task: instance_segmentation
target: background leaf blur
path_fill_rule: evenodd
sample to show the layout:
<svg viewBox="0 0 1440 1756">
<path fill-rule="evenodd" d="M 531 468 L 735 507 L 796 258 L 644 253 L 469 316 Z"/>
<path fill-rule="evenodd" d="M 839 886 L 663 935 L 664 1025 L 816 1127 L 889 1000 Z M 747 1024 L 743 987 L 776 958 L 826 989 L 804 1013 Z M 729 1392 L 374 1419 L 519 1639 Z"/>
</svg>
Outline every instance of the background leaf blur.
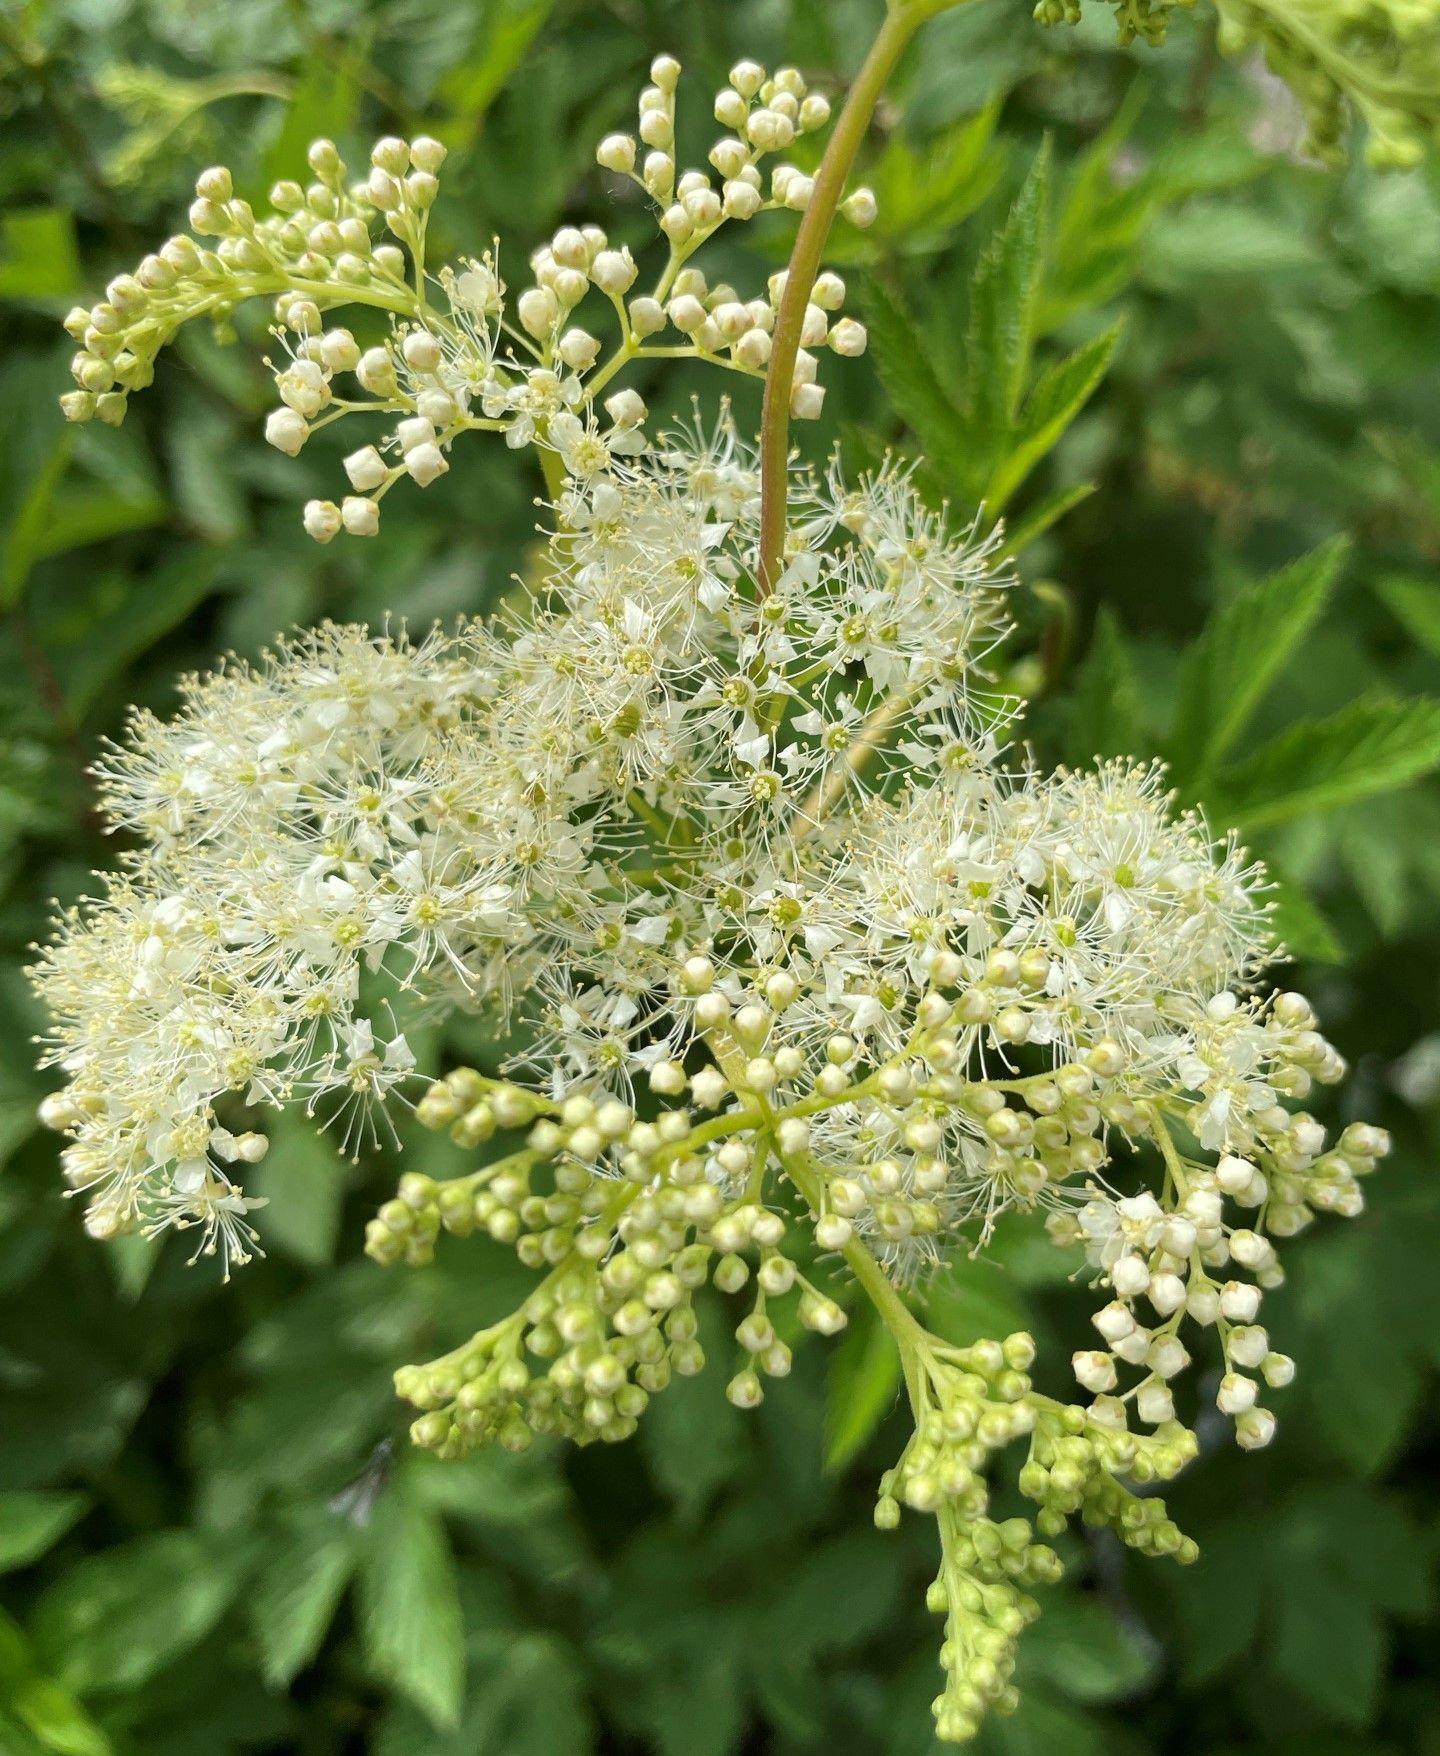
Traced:
<svg viewBox="0 0 1440 1756">
<path fill-rule="evenodd" d="M 84 766 L 133 700 L 165 712 L 177 673 L 317 617 L 430 619 L 486 609 L 528 565 L 536 481 L 481 445 L 427 494 L 397 496 L 375 544 L 317 549 L 299 532 L 298 503 L 336 470 L 326 435 L 291 464 L 261 442 L 263 313 L 236 314 L 246 347 L 187 337 L 121 431 L 63 428 L 64 311 L 175 226 L 197 168 L 223 157 L 248 193 L 293 170 L 311 136 L 430 130 L 451 145 L 436 254 L 503 232 L 515 248 L 592 214 L 623 237 L 630 192 L 608 206 L 590 154 L 662 47 L 716 79 L 740 53 L 796 62 L 822 87 L 852 71 L 878 15 L 876 0 L 333 0 L 188 7 L 174 0 L 33 0 L 0 8 L 0 611 L 0 1416 L 0 1751 L 98 1756 L 376 1752 L 381 1756 L 910 1755 L 928 1748 L 934 1631 L 922 1607 L 931 1535 L 919 1519 L 884 1537 L 869 1526 L 874 1479 L 896 1450 L 894 1363 L 862 1323 L 838 1346 L 803 1348 L 787 1387 L 745 1418 L 724 1402 L 721 1366 L 669 1393 L 632 1446 L 443 1464 L 407 1453 L 389 1372 L 514 1302 L 514 1258 L 473 1242 L 399 1278 L 359 1260 L 359 1235 L 391 1169 L 348 1165 L 299 1126 L 281 1133 L 265 1170 L 267 1258 L 227 1291 L 174 1247 L 92 1245 L 60 1195 L 51 1142 L 36 1136 L 24 951 L 108 854 L 91 819 Z M 1164 52 L 1115 49 L 1102 22 L 1044 35 L 1007 0 L 980 0 L 930 26 L 871 147 L 882 218 L 833 252 L 867 306 L 876 370 L 836 371 L 815 453 L 841 435 L 855 460 L 908 450 L 935 498 L 1004 510 L 1023 578 L 1010 687 L 1033 698 L 1028 734 L 1047 763 L 1129 751 L 1167 756 L 1181 792 L 1239 826 L 1280 875 L 1279 919 L 1335 1039 L 1357 1064 L 1344 1101 L 1394 1127 L 1398 1144 L 1363 1222 L 1303 1244 L 1278 1320 L 1304 1363 L 1271 1451 L 1243 1459 L 1218 1434 L 1171 1499 L 1204 1555 L 1188 1572 L 1148 1568 L 1096 1539 L 1021 1650 L 1021 1713 L 986 1730 L 981 1748 L 1007 1756 L 1440 1751 L 1435 1385 L 1440 1366 L 1440 965 L 1440 344 L 1440 169 L 1324 174 L 1296 160 L 1293 103 L 1258 66 L 1219 62 L 1204 13 L 1178 17 Z M 931 1288 L 931 1322 L 955 1338 L 1022 1323 L 1062 1362 L 1085 1322 L 1081 1302 L 1017 1223 L 993 1264 L 958 1263 Z M 787 234 L 779 222 L 742 246 L 778 266 Z M 496 1048 L 458 1033 L 450 1052 L 493 1066 Z M 409 1144 L 438 1175 L 451 1148 L 426 1136 Z M 684 374 L 650 400 L 685 409 Z"/>
</svg>

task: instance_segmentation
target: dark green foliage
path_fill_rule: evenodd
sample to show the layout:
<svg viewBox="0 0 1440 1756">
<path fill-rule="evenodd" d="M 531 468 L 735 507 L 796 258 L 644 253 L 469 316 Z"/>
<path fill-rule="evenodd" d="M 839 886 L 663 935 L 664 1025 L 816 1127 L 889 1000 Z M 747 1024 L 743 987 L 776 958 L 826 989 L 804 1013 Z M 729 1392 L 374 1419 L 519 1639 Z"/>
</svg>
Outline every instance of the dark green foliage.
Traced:
<svg viewBox="0 0 1440 1756">
<path fill-rule="evenodd" d="M 524 1281 L 507 1252 L 452 1242 L 432 1269 L 383 1273 L 359 1258 L 363 1222 L 394 1181 L 392 1163 L 345 1164 L 302 1124 L 283 1130 L 264 1169 L 266 1259 L 225 1291 L 180 1248 L 86 1241 L 34 1126 L 33 1011 L 17 971 L 56 894 L 68 901 L 114 852 L 96 836 L 82 769 L 132 700 L 166 711 L 177 673 L 321 615 L 428 620 L 492 606 L 525 569 L 537 482 L 479 443 L 427 494 L 397 495 L 376 543 L 316 549 L 300 534 L 297 506 L 336 474 L 326 439 L 294 463 L 263 446 L 262 313 L 238 313 L 244 348 L 189 338 L 120 431 L 63 429 L 63 311 L 174 228 L 198 167 L 223 156 L 248 194 L 293 168 L 309 137 L 429 129 L 454 149 L 434 227 L 439 251 L 482 246 L 497 227 L 517 256 L 566 219 L 600 218 L 623 239 L 628 209 L 605 210 L 589 153 L 664 46 L 716 82 L 741 52 L 848 74 L 880 10 L 871 0 L 608 5 L 583 0 L 89 7 L 65 0 L 0 16 L 0 315 L 8 340 L 0 377 L 0 1348 L 0 1751 L 18 1756 L 332 1756 L 911 1755 L 926 1749 L 935 1672 L 927 1521 L 872 1530 L 873 1483 L 903 1440 L 893 1356 L 862 1321 L 838 1344 L 798 1347 L 795 1376 L 750 1417 L 723 1401 L 724 1364 L 666 1394 L 630 1447 L 440 1464 L 407 1450 L 389 1373 L 513 1305 Z M 1021 1713 L 983 1734 L 987 1756 L 1390 1755 L 1440 1749 L 1433 1492 L 1440 1337 L 1440 989 L 1440 488 L 1440 172 L 1321 174 L 1284 156 L 1285 112 L 1180 14 L 1161 55 L 1035 32 L 1022 7 L 980 0 L 936 24 L 901 73 L 870 171 L 882 218 L 833 253 L 869 308 L 875 366 L 831 364 L 823 446 L 842 429 L 855 457 L 912 451 L 935 498 L 1005 512 L 1022 577 L 1009 682 L 1028 693 L 1038 760 L 1165 756 L 1183 797 L 1239 828 L 1282 877 L 1276 916 L 1336 1039 L 1354 1060 L 1353 1103 L 1397 1132 L 1369 1217 L 1296 1246 L 1273 1326 L 1301 1364 L 1272 1451 L 1244 1459 L 1220 1436 L 1168 1496 L 1203 1560 L 1182 1573 L 1077 1538 L 1020 1661 Z M 930 1289 L 931 1323 L 956 1340 L 1028 1326 L 1058 1382 L 1088 1306 L 1023 1224 L 1009 1224 L 993 1262 L 960 1262 Z M 787 233 L 759 227 L 736 283 L 778 266 Z M 472 1025 L 429 1061 L 501 1058 Z M 415 1138 L 414 1163 L 452 1175 L 446 1143 Z"/>
</svg>

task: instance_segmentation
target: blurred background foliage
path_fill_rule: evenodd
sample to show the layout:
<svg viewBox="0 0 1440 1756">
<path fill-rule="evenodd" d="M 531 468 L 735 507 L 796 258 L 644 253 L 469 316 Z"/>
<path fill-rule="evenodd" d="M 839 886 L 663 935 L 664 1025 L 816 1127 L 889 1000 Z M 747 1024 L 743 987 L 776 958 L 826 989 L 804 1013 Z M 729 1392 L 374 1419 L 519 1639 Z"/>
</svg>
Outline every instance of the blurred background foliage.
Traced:
<svg viewBox="0 0 1440 1756">
<path fill-rule="evenodd" d="M 859 1317 L 841 1344 L 801 1349 L 794 1379 L 749 1417 L 725 1403 L 721 1366 L 660 1398 L 633 1446 L 442 1464 L 407 1453 L 389 1371 L 512 1303 L 520 1272 L 506 1251 L 452 1244 L 432 1270 L 383 1273 L 359 1258 L 360 1230 L 395 1168 L 347 1164 L 302 1124 L 284 1130 L 264 1168 L 266 1259 L 225 1291 L 177 1247 L 90 1244 L 59 1193 L 52 1142 L 36 1136 L 25 951 L 107 855 L 92 819 L 84 766 L 131 701 L 166 710 L 177 673 L 317 617 L 429 620 L 492 606 L 529 564 L 536 479 L 478 443 L 440 485 L 395 496 L 377 542 L 316 548 L 299 531 L 300 500 L 331 488 L 339 459 L 325 434 L 292 463 L 262 444 L 264 312 L 240 313 L 241 339 L 186 334 L 122 430 L 66 430 L 55 406 L 69 350 L 55 320 L 178 224 L 195 170 L 218 158 L 255 195 L 328 132 L 357 160 L 377 132 L 435 132 L 453 149 L 432 231 L 441 254 L 502 237 L 513 257 L 572 218 L 632 230 L 634 207 L 608 204 L 590 154 L 601 131 L 624 124 L 650 54 L 671 49 L 712 89 L 742 51 L 841 85 L 876 24 L 875 0 L 42 0 L 0 7 L 0 611 L 0 1162 L 0 1751 L 75 1756 L 374 1751 L 378 1756 L 909 1755 L 930 1749 L 927 1701 L 936 1688 L 928 1520 L 881 1537 L 869 1525 L 874 1479 L 901 1443 L 887 1345 Z M 1298 160 L 1295 104 L 1257 65 L 1220 62 L 1205 12 L 1179 16 L 1165 51 L 1116 50 L 1102 21 L 1042 34 L 1015 0 L 981 0 L 931 26 L 899 77 L 871 149 L 880 223 L 835 245 L 872 321 L 871 362 L 835 371 L 817 452 L 839 437 L 854 461 L 909 447 L 936 496 L 1005 508 L 1023 574 L 1012 684 L 1035 698 L 1028 731 L 1042 762 L 1127 750 L 1168 756 L 1181 792 L 1236 822 L 1282 875 L 1281 922 L 1332 1033 L 1357 1069 L 1339 1104 L 1392 1125 L 1399 1145 L 1364 1220 L 1302 1241 L 1274 1328 L 1302 1365 L 1271 1451 L 1241 1459 L 1217 1428 L 1170 1502 L 1204 1554 L 1186 1573 L 1081 1539 L 1022 1656 L 1023 1709 L 981 1740 L 1002 1756 L 1254 1751 L 1339 1756 L 1440 1752 L 1440 1646 L 1434 1635 L 1440 1214 L 1431 1156 L 1440 1127 L 1440 783 L 1440 544 L 1440 169 L 1325 174 Z M 931 1288 L 931 1321 L 959 1339 L 1028 1325 L 1061 1363 L 1085 1325 L 1085 1301 L 1020 1223 L 991 1262 L 958 1264 Z M 730 248 L 741 286 L 779 265 L 789 233 L 780 221 Z M 429 1052 L 495 1062 L 473 1027 Z M 692 387 L 682 374 L 652 399 L 683 412 Z"/>
</svg>

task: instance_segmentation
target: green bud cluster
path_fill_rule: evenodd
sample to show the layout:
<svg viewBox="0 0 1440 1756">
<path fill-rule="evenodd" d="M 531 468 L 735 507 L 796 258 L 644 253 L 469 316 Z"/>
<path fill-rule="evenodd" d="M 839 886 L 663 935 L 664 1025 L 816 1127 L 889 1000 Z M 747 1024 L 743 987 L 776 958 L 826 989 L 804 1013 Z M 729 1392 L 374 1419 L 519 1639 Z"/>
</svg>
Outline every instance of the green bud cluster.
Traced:
<svg viewBox="0 0 1440 1756">
<path fill-rule="evenodd" d="M 1367 126 L 1366 158 L 1382 167 L 1409 167 L 1419 162 L 1427 141 L 1440 136 L 1440 15 L 1430 0 L 1217 0 L 1222 50 L 1236 56 L 1258 46 L 1271 70 L 1291 88 L 1304 111 L 1308 132 L 1305 149 L 1329 163 L 1343 158 L 1343 139 L 1352 110 Z M 1153 45 L 1163 43 L 1171 10 L 1194 5 L 1194 0 L 1112 0 L 1121 44 L 1140 38 Z M 1034 14 L 1042 24 L 1079 23 L 1082 0 L 1039 0 Z"/>
<path fill-rule="evenodd" d="M 1140 1486 L 1173 1479 L 1197 1453 L 1195 1435 L 1178 1422 L 1169 1422 L 1150 1434 L 1135 1435 L 1125 1429 L 1123 1405 L 1088 1409 L 1045 1402 L 1039 1409 L 1029 1457 L 1018 1476 L 1020 1490 L 1040 1507 L 1036 1522 L 1043 1535 L 1058 1535 L 1072 1516 L 1079 1514 L 1088 1525 L 1113 1529 L 1128 1546 L 1148 1555 L 1168 1555 L 1187 1565 L 1198 1557 L 1198 1546 L 1177 1528 L 1159 1497 L 1136 1497 L 1119 1479 L 1123 1476 Z"/>
<path fill-rule="evenodd" d="M 974 1738 L 989 1713 L 1008 1714 L 1018 1706 L 1018 1695 L 1011 1681 L 1020 1635 L 1039 1615 L 1039 1604 L 1021 1587 L 1060 1578 L 1060 1560 L 1046 1545 L 1034 1543 L 1028 1521 L 1017 1517 L 997 1523 L 985 1518 L 954 1526 L 948 1513 L 941 1515 L 943 1563 L 926 1596 L 929 1609 L 945 1615 L 945 1633 L 939 1655 L 946 1679 L 943 1691 L 932 1703 L 937 1735 L 943 1742 L 960 1743 Z"/>
<path fill-rule="evenodd" d="M 806 1279 L 783 1249 L 787 1225 L 781 1216 L 742 1193 L 730 1199 L 705 1175 L 704 1140 L 735 1127 L 735 1120 L 696 1125 L 685 1111 L 668 1111 L 654 1122 L 638 1121 L 627 1105 L 572 1096 L 559 1106 L 464 1068 L 430 1089 L 416 1108 L 421 1121 L 469 1146 L 536 1116 L 525 1147 L 469 1176 L 444 1182 L 409 1173 L 369 1226 L 366 1251 L 381 1264 L 426 1262 L 442 1229 L 463 1236 L 478 1230 L 513 1247 L 525 1266 L 548 1272 L 519 1310 L 440 1359 L 402 1368 L 395 1377 L 398 1395 L 423 1411 L 411 1428 L 414 1441 L 450 1459 L 488 1442 L 521 1449 L 539 1432 L 583 1443 L 625 1440 L 651 1399 L 677 1375 L 692 1376 L 705 1365 L 693 1295 L 711 1279 L 722 1292 L 737 1294 L 754 1279 L 755 1302 L 734 1333 L 746 1357 L 726 1390 L 737 1407 L 754 1407 L 763 1397 L 762 1378 L 787 1376 L 792 1358 L 769 1316 L 768 1303 L 795 1292 L 802 1326 L 833 1335 L 846 1321 L 838 1305 Z"/>
</svg>

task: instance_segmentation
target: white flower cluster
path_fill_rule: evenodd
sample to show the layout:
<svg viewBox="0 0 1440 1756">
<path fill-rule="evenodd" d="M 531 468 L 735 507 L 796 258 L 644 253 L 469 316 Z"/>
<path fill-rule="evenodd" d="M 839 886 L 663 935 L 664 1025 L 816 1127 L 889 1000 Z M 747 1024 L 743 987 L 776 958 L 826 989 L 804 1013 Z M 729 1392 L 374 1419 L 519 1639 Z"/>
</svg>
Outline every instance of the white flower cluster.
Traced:
<svg viewBox="0 0 1440 1756">
<path fill-rule="evenodd" d="M 776 1140 L 820 1175 L 819 1238 L 833 1249 L 856 1235 L 901 1278 L 1012 1206 L 1052 1208 L 1056 1241 L 1082 1240 L 1116 1296 L 1096 1317 L 1108 1350 L 1076 1356 L 1080 1381 L 1112 1407 L 1118 1361 L 1143 1369 L 1130 1398 L 1151 1423 L 1169 1421 L 1181 1316 L 1220 1324 L 1232 1372 L 1221 1395 L 1250 1443 L 1269 1432 L 1235 1372 L 1273 1361 L 1255 1325 L 1256 1288 L 1209 1273 L 1232 1262 L 1274 1282 L 1275 1252 L 1259 1231 L 1224 1224 L 1225 1198 L 1262 1211 L 1271 1233 L 1296 1231 L 1315 1207 L 1349 1213 L 1384 1139 L 1362 1128 L 1326 1154 L 1319 1124 L 1283 1104 L 1342 1071 L 1302 1000 L 1243 997 L 1268 943 L 1260 875 L 1231 841 L 1216 849 L 1194 816 L 1172 817 L 1158 770 L 1126 763 L 1044 777 L 998 764 L 1008 705 L 988 682 L 984 661 L 1003 629 L 1003 586 L 987 542 L 949 533 L 894 470 L 848 489 L 835 473 L 804 487 L 775 593 L 753 600 L 758 487 L 752 458 L 722 426 L 565 490 L 547 598 L 522 619 L 422 640 L 326 627 L 253 670 L 239 665 L 185 685 L 185 709 L 168 725 L 144 715 L 101 769 L 109 817 L 145 842 L 104 903 L 71 919 L 40 972 L 70 1086 L 49 1112 L 73 1133 L 66 1174 L 90 1194 L 93 1227 L 199 1222 L 205 1247 L 246 1248 L 235 1167 L 264 1150 L 257 1131 L 231 1131 L 233 1100 L 339 1105 L 351 1134 L 412 1064 L 371 971 L 439 1003 L 532 1010 L 538 1029 L 531 1060 L 548 1094 L 633 1097 L 637 1082 L 714 1112 L 754 1097 L 790 1114 Z M 1116 1139 L 1149 1137 L 1163 1151 L 1164 1190 L 1117 1201 L 1100 1182 Z M 765 1173 L 764 1141 L 738 1138 L 717 1149 L 710 1171 L 730 1191 Z M 1144 1296 L 1162 1321 L 1143 1325 L 1131 1307 Z"/>
<path fill-rule="evenodd" d="M 512 448 L 535 443 L 567 473 L 586 480 L 643 448 L 644 400 L 632 389 L 609 389 L 618 374 L 635 360 L 692 358 L 763 379 L 785 272 L 772 275 L 764 294 L 746 299 L 725 282 L 712 283 L 691 257 L 725 225 L 770 210 L 804 211 L 813 182 L 784 159 L 772 164 L 767 192 L 761 163 L 827 123 L 830 108 L 793 67 L 769 75 L 754 61 L 737 63 L 713 107 L 728 133 L 709 152 L 720 186 L 702 169 L 678 170 L 673 146 L 679 62 L 660 55 L 639 101 L 640 156 L 633 136 L 609 135 L 597 150 L 600 165 L 633 178 L 656 204 L 665 264 L 647 291 L 629 245 L 614 246 L 598 225 L 565 226 L 529 258 L 531 282 L 511 300 L 494 253 L 427 271 L 425 237 L 446 148 L 431 137 L 377 141 L 367 177 L 353 183 L 333 141 L 317 140 L 308 152 L 312 183 L 280 182 L 270 193 L 271 214 L 258 218 L 222 166 L 201 173 L 189 217 L 194 236 L 178 235 L 108 286 L 104 301 L 71 311 L 66 327 L 82 347 L 71 363 L 77 389 L 61 399 L 70 420 L 121 422 L 129 393 L 150 383 L 158 350 L 192 317 L 223 319 L 248 297 L 272 296 L 282 358 L 273 365 L 279 405 L 266 419 L 266 440 L 291 457 L 316 433 L 351 413 L 382 416 L 389 431 L 344 459 L 351 495 L 307 502 L 302 523 L 314 540 L 377 534 L 381 499 L 403 477 L 424 488 L 448 471 L 452 443 L 468 431 L 499 431 Z M 846 296 L 841 277 L 827 272 L 816 279 L 806 311 L 790 403 L 796 418 L 816 418 L 823 404 L 817 349 L 854 358 L 867 346 L 863 324 L 837 314 Z M 325 326 L 326 311 L 356 304 L 388 315 L 389 331 L 367 345 L 345 325 Z M 610 349 L 577 316 L 590 298 L 609 307 L 615 333 Z M 874 196 L 860 188 L 843 205 L 853 224 L 870 223 Z"/>
<path fill-rule="evenodd" d="M 428 274 L 424 238 L 444 150 L 433 140 L 381 140 L 357 185 L 328 141 L 311 148 L 312 184 L 280 184 L 258 220 L 219 169 L 201 177 L 191 225 L 214 249 L 177 237 L 69 323 L 81 345 L 66 413 L 115 423 L 180 322 L 270 295 L 285 351 L 266 437 L 288 454 L 347 412 L 381 413 L 389 431 L 345 459 L 353 495 L 306 506 L 311 536 L 373 535 L 390 486 L 438 479 L 460 434 L 482 428 L 540 448 L 555 522 L 541 584 L 504 618 L 422 637 L 330 626 L 186 684 L 173 721 L 142 713 L 99 767 L 106 815 L 136 842 L 103 898 L 68 915 L 34 973 L 54 1020 L 48 1055 L 67 1080 L 42 1113 L 69 1136 L 62 1167 L 97 1236 L 185 1226 L 229 1269 L 257 1248 L 242 1172 L 265 1154 L 264 1110 L 297 1101 L 356 1145 L 377 1141 L 387 1098 L 410 1103 L 409 1015 L 481 1008 L 529 1045 L 503 1080 L 459 1068 L 417 1097 L 418 1117 L 470 1150 L 506 1132 L 522 1143 L 443 1185 L 411 1171 L 366 1231 L 377 1263 L 426 1262 L 440 1233 L 489 1233 L 539 1276 L 520 1306 L 449 1353 L 396 1374 L 416 1442 L 453 1457 L 479 1444 L 626 1439 L 655 1393 L 705 1364 L 694 1295 L 708 1283 L 749 1301 L 726 1394 L 747 1409 L 792 1365 L 773 1302 L 824 1335 L 846 1323 L 813 1258 L 838 1253 L 896 1341 L 915 1433 L 881 1483 L 876 1522 L 888 1529 L 907 1507 L 937 1516 L 943 1558 L 928 1601 L 945 1622 L 937 1733 L 961 1742 L 1014 1703 L 1014 1648 L 1060 1558 L 1044 1543 L 1077 1514 L 1144 1553 L 1196 1557 L 1151 1486 L 1173 1478 L 1197 1450 L 1174 1395 L 1198 1332 L 1215 1329 L 1224 1368 L 1215 1400 L 1247 1449 L 1268 1443 L 1276 1422 L 1259 1397 L 1294 1373 L 1259 1317 L 1282 1273 L 1276 1246 L 1322 1211 L 1354 1215 L 1387 1137 L 1355 1122 L 1332 1144 L 1302 1103 L 1345 1071 L 1302 996 L 1257 987 L 1273 946 L 1262 870 L 1171 799 L 1158 766 L 1124 761 L 1047 775 L 1001 759 L 1015 707 L 991 671 L 1009 585 L 996 535 L 953 527 L 890 465 L 852 487 L 837 470 L 786 477 L 785 414 L 818 414 L 817 348 L 857 355 L 866 343 L 818 253 L 858 137 L 850 110 L 819 182 L 777 155 L 829 117 L 798 73 L 740 62 L 718 99 L 711 174 L 676 164 L 676 62 L 661 56 L 640 99 L 638 135 L 606 138 L 598 160 L 653 199 L 668 257 L 648 294 L 630 252 L 590 225 L 557 231 L 511 301 L 494 254 Z M 1100 1291 L 1097 1346 L 1072 1356 L 1083 1403 L 1038 1392 L 1024 1333 L 954 1347 L 926 1330 L 896 1289 L 954 1246 L 982 1249 L 1005 1210 L 1042 1211 L 1053 1243 L 1083 1256 Z M 682 356 L 761 376 L 776 336 L 761 467 L 727 422 L 648 443 L 639 395 L 609 386 L 631 360 Z M 790 282 L 748 301 L 689 261 L 724 223 L 811 205 Z M 1015 1483 L 1036 1514 L 992 1519 L 988 1477 L 1002 1453 L 1025 1444 Z M 384 312 L 390 330 L 369 344 L 321 317 L 340 304 Z M 577 315 L 593 293 L 614 310 L 613 351 Z M 940 0 L 895 0 L 886 29 L 913 28 Z M 875 205 L 860 189 L 842 207 L 862 225 Z"/>
</svg>

